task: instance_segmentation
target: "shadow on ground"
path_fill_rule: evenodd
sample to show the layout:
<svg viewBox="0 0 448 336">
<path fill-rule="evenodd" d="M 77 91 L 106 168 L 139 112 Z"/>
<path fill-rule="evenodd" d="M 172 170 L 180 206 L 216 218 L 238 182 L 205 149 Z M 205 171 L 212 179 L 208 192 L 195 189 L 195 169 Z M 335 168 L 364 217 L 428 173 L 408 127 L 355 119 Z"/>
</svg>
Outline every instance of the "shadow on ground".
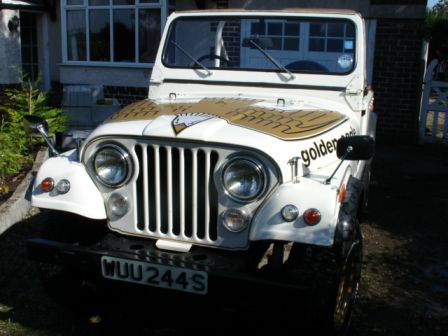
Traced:
<svg viewBox="0 0 448 336">
<path fill-rule="evenodd" d="M 368 215 L 362 226 L 365 239 L 364 259 L 361 294 L 356 311 L 353 328 L 354 334 L 365 335 L 445 335 L 448 331 L 448 155 L 448 148 L 442 147 L 425 146 L 421 147 L 380 147 L 374 162 Z"/>
<path fill-rule="evenodd" d="M 422 147 L 379 147 L 374 162 L 369 211 L 362 225 L 365 242 L 361 292 L 352 322 L 352 335 L 446 335 L 448 328 L 448 254 L 446 241 L 448 236 L 448 150 L 444 148 Z M 300 313 L 294 314 L 301 303 L 290 298 L 273 302 L 259 298 L 247 298 L 242 291 L 239 300 L 230 299 L 226 294 L 238 289 L 223 287 L 223 295 L 217 300 L 168 294 L 162 297 L 158 291 L 139 293 L 126 287 L 114 288 L 103 287 L 99 290 L 91 290 L 90 284 L 85 284 L 88 290 L 80 291 L 68 286 L 62 300 L 50 298 L 40 284 L 37 268 L 25 257 L 25 240 L 38 234 L 46 218 L 46 213 L 40 213 L 14 226 L 0 238 L 0 336 L 7 335 L 176 335 L 201 334 L 224 335 L 238 333 L 258 333 L 293 334 L 281 319 L 297 319 L 292 323 L 301 324 Z M 129 300 L 130 295 L 135 295 L 136 300 Z"/>
</svg>

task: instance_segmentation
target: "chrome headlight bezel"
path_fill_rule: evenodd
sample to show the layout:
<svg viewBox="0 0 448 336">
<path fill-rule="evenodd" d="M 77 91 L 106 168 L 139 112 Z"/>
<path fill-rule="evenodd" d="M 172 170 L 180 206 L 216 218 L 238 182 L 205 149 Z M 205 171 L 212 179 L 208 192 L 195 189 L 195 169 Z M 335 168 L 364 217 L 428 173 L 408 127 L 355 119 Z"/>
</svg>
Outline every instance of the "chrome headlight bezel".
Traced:
<svg viewBox="0 0 448 336">
<path fill-rule="evenodd" d="M 103 185 L 109 188 L 118 188 L 126 184 L 130 179 L 133 173 L 133 163 L 132 158 L 128 151 L 121 146 L 113 143 L 107 143 L 98 147 L 95 151 L 92 156 L 92 168 L 95 178 Z M 98 157 L 104 150 L 110 150 L 114 151 L 119 159 L 116 163 L 122 163 L 122 167 L 123 171 L 120 178 L 114 181 L 111 179 L 104 178 L 99 171 L 99 168 L 97 162 Z"/>
<path fill-rule="evenodd" d="M 257 159 L 250 157 L 249 159 L 248 157 L 236 156 L 237 157 L 230 158 L 223 166 L 221 174 L 221 182 L 224 190 L 227 195 L 232 199 L 239 202 L 246 203 L 254 201 L 261 198 L 264 194 L 266 190 L 268 184 L 268 180 L 267 176 L 266 169 Z M 258 186 L 256 186 L 254 191 L 251 194 L 245 195 L 241 192 L 236 192 L 232 190 L 228 175 L 230 169 L 234 168 L 238 164 L 243 164 L 251 167 L 253 173 L 255 178 L 258 182 Z M 248 189 L 253 189 L 252 187 Z"/>
</svg>

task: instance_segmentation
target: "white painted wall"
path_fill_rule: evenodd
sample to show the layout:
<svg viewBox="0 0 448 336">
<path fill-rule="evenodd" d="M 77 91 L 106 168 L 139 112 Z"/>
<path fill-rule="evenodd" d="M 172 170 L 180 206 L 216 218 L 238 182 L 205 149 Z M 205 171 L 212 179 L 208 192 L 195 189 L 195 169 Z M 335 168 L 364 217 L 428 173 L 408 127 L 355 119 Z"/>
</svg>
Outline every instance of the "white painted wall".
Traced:
<svg viewBox="0 0 448 336">
<path fill-rule="evenodd" d="M 2 9 L 4 10 L 0 10 L 0 84 L 9 84 L 18 83 L 17 76 L 17 72 L 10 67 L 15 66 L 21 67 L 20 31 L 11 32 L 8 27 L 9 20 L 16 15 L 19 17 L 19 11 Z"/>
</svg>

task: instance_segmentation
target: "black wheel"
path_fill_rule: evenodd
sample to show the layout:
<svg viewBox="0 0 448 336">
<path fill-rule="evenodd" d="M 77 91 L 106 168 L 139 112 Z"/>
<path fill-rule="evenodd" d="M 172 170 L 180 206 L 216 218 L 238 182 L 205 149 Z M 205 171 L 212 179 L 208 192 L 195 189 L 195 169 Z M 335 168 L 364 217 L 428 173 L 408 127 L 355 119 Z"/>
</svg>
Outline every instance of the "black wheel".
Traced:
<svg viewBox="0 0 448 336">
<path fill-rule="evenodd" d="M 362 255 L 362 243 L 360 235 L 356 240 L 342 244 L 337 244 L 331 248 L 306 246 L 298 244 L 294 246 L 288 261 L 294 276 L 300 284 L 310 289 L 305 293 L 306 303 L 304 310 L 305 321 L 309 329 L 314 331 L 316 335 L 346 335 L 349 330 L 354 302 L 356 298 L 360 280 Z"/>
<path fill-rule="evenodd" d="M 349 252 L 338 271 L 334 288 L 336 288 L 334 303 L 329 302 L 330 306 L 333 306 L 332 323 L 332 331 L 337 335 L 346 335 L 350 326 L 353 307 L 359 287 L 361 270 L 362 252 L 362 246 L 360 242 L 353 244 Z"/>
</svg>

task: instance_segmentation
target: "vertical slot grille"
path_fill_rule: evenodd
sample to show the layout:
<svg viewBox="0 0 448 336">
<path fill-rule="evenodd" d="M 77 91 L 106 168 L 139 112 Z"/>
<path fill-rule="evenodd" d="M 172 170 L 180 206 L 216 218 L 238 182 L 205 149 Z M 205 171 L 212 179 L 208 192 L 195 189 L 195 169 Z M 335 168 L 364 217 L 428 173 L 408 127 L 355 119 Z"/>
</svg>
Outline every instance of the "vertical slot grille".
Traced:
<svg viewBox="0 0 448 336">
<path fill-rule="evenodd" d="M 214 170 L 218 161 L 218 153 L 214 150 L 193 148 L 175 147 L 167 145 L 150 144 L 146 145 L 136 145 L 135 149 L 139 164 L 139 175 L 136 180 L 138 199 L 135 203 L 138 221 L 137 228 L 152 236 L 163 238 L 170 238 L 183 241 L 213 244 L 217 239 L 217 217 L 218 195 L 213 179 Z"/>
<path fill-rule="evenodd" d="M 144 196 L 143 198 L 144 193 L 143 174 L 144 170 L 143 165 L 143 155 L 142 148 L 139 144 L 135 148 L 135 153 L 138 159 L 138 168 L 139 174 L 136 181 L 136 192 L 137 196 L 135 201 L 137 218 L 136 217 L 137 222 L 137 226 L 138 230 L 143 231 L 145 226 L 144 217 Z"/>
</svg>

